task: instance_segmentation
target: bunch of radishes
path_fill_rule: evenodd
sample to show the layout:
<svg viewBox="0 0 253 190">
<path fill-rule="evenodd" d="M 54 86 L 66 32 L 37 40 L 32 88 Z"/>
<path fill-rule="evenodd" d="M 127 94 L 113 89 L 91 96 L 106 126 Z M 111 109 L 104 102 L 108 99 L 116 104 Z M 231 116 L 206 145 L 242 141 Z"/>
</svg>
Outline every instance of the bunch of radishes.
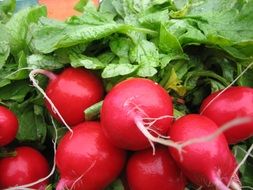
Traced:
<svg viewBox="0 0 253 190">
<path fill-rule="evenodd" d="M 237 143 L 253 135 L 253 89 L 246 87 L 231 87 L 223 91 L 212 94 L 203 101 L 199 114 L 190 114 L 176 119 L 173 114 L 173 104 L 171 96 L 160 85 L 149 79 L 139 78 L 129 78 L 117 84 L 108 93 L 104 92 L 102 81 L 93 72 L 80 68 L 67 68 L 58 75 L 49 71 L 41 70 L 33 71 L 31 78 L 35 86 L 39 87 L 34 79 L 34 74 L 39 73 L 46 75 L 50 80 L 45 92 L 45 104 L 51 115 L 57 120 L 67 126 L 69 130 L 60 141 L 57 147 L 55 161 L 60 178 L 56 186 L 57 190 L 71 189 L 76 190 L 102 190 L 119 177 L 126 179 L 126 189 L 137 190 L 183 190 L 189 182 L 206 190 L 216 189 L 220 190 L 241 189 L 237 169 L 237 164 L 235 158 L 230 150 L 229 144 Z M 0 189 L 18 186 L 34 182 L 38 183 L 33 188 L 44 189 L 49 180 L 42 181 L 49 173 L 47 161 L 36 151 L 28 147 L 21 147 L 16 149 L 16 155 L 0 159 Z M 93 121 L 85 121 L 84 111 L 89 107 L 103 99 L 99 120 Z M 0 116 L 0 131 L 6 130 L 2 125 L 2 116 Z M 5 141 L 1 135 L 6 133 L 0 132 L 0 142 Z"/>
</svg>

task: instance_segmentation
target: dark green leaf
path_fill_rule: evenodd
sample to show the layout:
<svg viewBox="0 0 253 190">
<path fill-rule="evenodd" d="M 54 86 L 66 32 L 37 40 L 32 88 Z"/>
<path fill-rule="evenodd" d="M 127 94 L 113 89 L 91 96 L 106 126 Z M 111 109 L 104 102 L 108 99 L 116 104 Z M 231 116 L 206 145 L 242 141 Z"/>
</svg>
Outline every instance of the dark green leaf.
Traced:
<svg viewBox="0 0 253 190">
<path fill-rule="evenodd" d="M 27 81 L 19 80 L 21 81 L 12 82 L 12 83 L 1 88 L 0 89 L 0 99 L 3 100 L 11 100 L 19 102 L 23 102 L 25 97 L 32 88 L 32 87 L 28 85 Z"/>
</svg>

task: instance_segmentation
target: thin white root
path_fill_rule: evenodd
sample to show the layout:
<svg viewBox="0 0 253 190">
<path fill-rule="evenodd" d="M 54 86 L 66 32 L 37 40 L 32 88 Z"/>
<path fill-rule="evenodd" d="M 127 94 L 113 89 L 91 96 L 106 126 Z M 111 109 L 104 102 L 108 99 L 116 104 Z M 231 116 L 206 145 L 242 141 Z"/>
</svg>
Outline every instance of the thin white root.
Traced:
<svg viewBox="0 0 253 190">
<path fill-rule="evenodd" d="M 68 130 L 72 133 L 73 133 L 73 131 L 69 125 L 67 124 L 62 116 L 52 101 L 46 94 L 45 92 L 39 85 L 35 78 L 35 77 L 38 73 L 43 74 L 44 74 L 50 78 L 51 78 L 51 79 L 55 77 L 54 75 L 49 73 L 50 72 L 44 73 L 47 71 L 40 69 L 35 69 L 30 72 L 29 77 L 32 82 L 34 87 L 39 90 L 42 95 L 44 96 L 51 106 L 53 111 L 58 115 L 60 119 Z"/>
<path fill-rule="evenodd" d="M 237 147 L 246 154 L 247 154 L 248 151 L 245 150 L 239 146 Z M 249 157 L 253 158 L 253 154 L 251 153 L 250 152 Z"/>
<path fill-rule="evenodd" d="M 215 132 L 209 135 L 197 138 L 194 138 L 187 141 L 181 143 L 182 148 L 183 147 L 193 144 L 199 143 L 208 142 L 214 139 L 224 132 L 225 131 L 229 129 L 238 125 L 247 123 L 252 122 L 253 118 L 251 117 L 243 117 L 241 118 L 237 118 L 230 121 L 226 123 L 215 131 Z"/>
<path fill-rule="evenodd" d="M 234 181 L 232 181 L 229 187 L 233 190 L 241 190 L 241 188 L 240 184 L 239 184 Z"/>
<path fill-rule="evenodd" d="M 163 145 L 176 148 L 179 152 L 182 152 L 182 146 L 180 144 L 173 141 L 164 139 L 159 137 L 158 135 L 158 137 L 154 137 L 143 124 L 142 118 L 140 117 L 136 117 L 135 119 L 135 123 L 138 128 L 149 141 L 152 142 L 158 143 Z"/>
<path fill-rule="evenodd" d="M 253 187 L 247 186 L 242 186 L 242 189 L 251 190 L 253 190 Z"/>
<path fill-rule="evenodd" d="M 201 112 L 200 114 L 204 114 L 203 113 L 215 100 L 229 88 L 233 85 L 234 85 L 237 80 L 247 72 L 250 68 L 251 67 L 253 66 L 253 62 L 249 64 L 236 78 L 225 88 L 218 93 L 217 96 L 214 97 L 204 108 Z"/>
<path fill-rule="evenodd" d="M 253 150 L 253 143 L 248 150 L 246 154 L 239 164 L 237 166 L 233 172 L 232 177 L 231 177 L 229 182 L 228 185 L 229 186 L 231 186 L 233 182 L 233 176 L 235 176 L 239 170 L 241 166 L 245 163 L 247 159 L 250 155 Z"/>
<path fill-rule="evenodd" d="M 70 190 L 74 189 L 75 185 L 81 180 L 82 180 L 82 179 L 86 173 L 87 174 L 95 165 L 96 163 L 96 159 L 95 161 L 93 161 L 89 168 L 80 176 L 74 181 L 70 189 Z"/>
<path fill-rule="evenodd" d="M 38 180 L 34 182 L 19 186 L 11 187 L 3 190 L 5 190 L 33 190 L 32 188 L 28 188 L 30 187 L 40 183 L 48 179 L 54 174 L 56 167 L 56 156 L 55 158 L 57 145 L 58 134 L 57 129 L 52 117 L 51 116 L 51 120 L 55 131 L 55 139 L 53 141 L 54 157 L 54 161 L 53 166 L 49 174 L 45 177 Z"/>
</svg>

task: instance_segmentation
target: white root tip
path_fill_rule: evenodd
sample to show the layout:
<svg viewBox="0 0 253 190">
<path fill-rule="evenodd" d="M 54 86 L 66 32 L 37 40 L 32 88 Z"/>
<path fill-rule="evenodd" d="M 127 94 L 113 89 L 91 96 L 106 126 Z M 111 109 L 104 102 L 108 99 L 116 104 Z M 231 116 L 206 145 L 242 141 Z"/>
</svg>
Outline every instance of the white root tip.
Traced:
<svg viewBox="0 0 253 190">
<path fill-rule="evenodd" d="M 219 177 L 215 177 L 214 181 L 213 182 L 213 183 L 217 190 L 230 190 L 230 188 L 229 188 L 223 183 Z"/>
<path fill-rule="evenodd" d="M 233 190 L 241 190 L 241 188 L 242 190 L 241 185 L 234 181 L 232 181 L 230 185 L 230 188 Z"/>
</svg>

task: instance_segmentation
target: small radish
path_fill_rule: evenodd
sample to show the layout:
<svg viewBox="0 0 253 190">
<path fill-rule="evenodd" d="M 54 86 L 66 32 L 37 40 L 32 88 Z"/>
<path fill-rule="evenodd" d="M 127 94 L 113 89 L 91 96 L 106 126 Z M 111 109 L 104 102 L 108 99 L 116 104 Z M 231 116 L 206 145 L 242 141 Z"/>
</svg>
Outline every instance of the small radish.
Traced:
<svg viewBox="0 0 253 190">
<path fill-rule="evenodd" d="M 85 119 L 84 110 L 90 106 L 102 100 L 104 91 L 102 83 L 99 78 L 89 71 L 82 68 L 73 68 L 69 67 L 71 68 L 66 68 L 63 72 L 57 75 L 49 71 L 39 69 L 33 71 L 33 74 L 39 73 L 47 76 L 50 80 L 50 81 L 46 89 L 46 94 L 55 106 L 65 121 L 68 125 L 73 126 L 82 122 Z M 53 117 L 62 122 L 62 120 L 53 108 L 51 103 L 46 98 L 46 106 L 49 111 Z"/>
<path fill-rule="evenodd" d="M 114 87 L 107 95 L 104 100 L 101 111 L 101 121 L 103 130 L 108 138 L 114 145 L 124 149 L 133 150 L 140 150 L 149 147 L 151 142 L 160 142 L 164 139 L 158 138 L 167 133 L 173 119 L 173 109 L 172 100 L 168 93 L 160 86 L 154 82 L 148 79 L 138 78 L 132 78 L 121 82 Z M 166 143 L 170 141 L 166 141 Z"/>
<path fill-rule="evenodd" d="M 230 144 L 234 144 L 244 140 L 252 136 L 253 134 L 253 88 L 238 86 L 236 87 L 230 87 L 224 91 L 220 91 L 213 93 L 206 98 L 203 102 L 200 109 L 201 114 L 213 120 L 219 127 L 232 120 L 237 118 L 244 117 L 252 117 L 252 121 L 250 122 L 241 124 L 224 131 L 225 136 Z"/>
<path fill-rule="evenodd" d="M 56 164 L 58 169 L 60 173 L 61 178 L 57 186 L 56 190 L 62 190 L 66 188 L 74 190 L 99 190 L 103 189 L 112 182 L 113 182 L 120 173 L 123 168 L 125 162 L 126 156 L 125 151 L 117 148 L 108 142 L 103 133 L 99 122 L 84 122 L 74 127 L 73 128 L 73 133 L 69 132 L 62 138 L 57 149 L 56 154 Z"/>
<path fill-rule="evenodd" d="M 30 147 L 22 146 L 24 147 L 19 147 L 15 149 L 16 155 L 11 157 L 8 157 L 0 159 L 0 189 L 3 189 L 27 184 L 32 183 L 42 178 L 46 177 L 49 173 L 49 166 L 46 159 L 44 157 L 41 153 L 34 149 Z M 45 189 L 48 183 L 48 179 L 35 185 L 31 186 L 31 188 L 38 189 Z"/>
<path fill-rule="evenodd" d="M 180 169 L 176 165 L 174 161 L 171 157 L 167 148 L 168 147 L 158 147 L 156 150 L 155 155 L 153 155 L 152 149 L 143 150 L 135 153 L 131 156 L 128 162 L 127 167 L 127 179 L 129 186 L 131 190 L 152 190 L 156 189 L 163 190 L 184 190 L 186 181 Z"/>
<path fill-rule="evenodd" d="M 180 167 L 184 173 L 193 183 L 197 185 L 202 186 L 207 189 L 215 187 L 218 190 L 230 190 L 227 186 L 232 178 L 231 189 L 238 189 L 237 175 L 233 175 L 235 169 L 237 165 L 236 161 L 229 148 L 228 144 L 224 135 L 219 133 L 219 135 L 210 140 L 206 142 L 190 143 L 186 146 L 184 146 L 183 152 L 179 153 L 174 147 L 170 147 L 170 151 L 174 159 Z M 218 128 L 216 124 L 211 120 L 207 117 L 195 114 L 191 114 L 182 117 L 176 121 L 173 125 L 170 130 L 169 135 L 173 141 L 184 143 L 185 141 L 189 142 L 195 139 L 205 137 L 215 133 Z"/>
<path fill-rule="evenodd" d="M 8 144 L 14 140 L 16 136 L 18 129 L 18 120 L 15 114 L 10 110 L 3 106 L 0 106 L 0 147 Z"/>
</svg>

